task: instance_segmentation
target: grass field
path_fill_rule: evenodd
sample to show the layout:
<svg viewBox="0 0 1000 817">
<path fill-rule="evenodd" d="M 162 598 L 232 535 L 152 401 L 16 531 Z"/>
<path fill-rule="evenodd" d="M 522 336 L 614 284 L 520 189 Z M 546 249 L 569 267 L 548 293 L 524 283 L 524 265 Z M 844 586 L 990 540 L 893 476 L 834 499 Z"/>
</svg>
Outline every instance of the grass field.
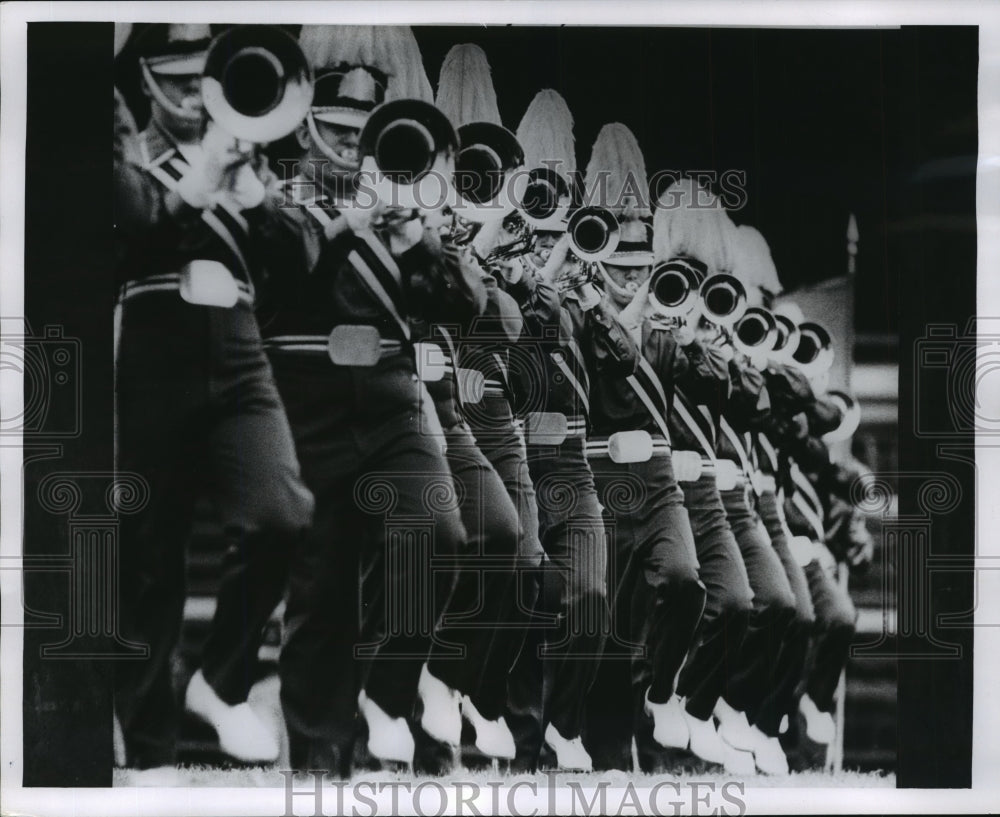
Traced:
<svg viewBox="0 0 1000 817">
<path fill-rule="evenodd" d="M 781 777 L 755 776 L 737 779 L 733 775 L 704 773 L 676 776 L 677 781 L 693 780 L 718 784 L 739 779 L 743 780 L 748 788 L 772 788 L 791 787 L 830 788 L 895 787 L 895 774 L 842 771 L 834 774 L 812 770 Z M 276 767 L 224 769 L 194 765 L 178 767 L 174 785 L 181 787 L 284 787 L 285 778 Z M 364 772 L 352 779 L 352 783 L 406 781 L 416 784 L 424 780 L 432 780 L 446 785 L 455 782 L 477 783 L 482 786 L 497 781 L 512 784 L 522 781 L 534 781 L 541 789 L 549 784 L 549 777 L 544 774 L 516 775 L 478 771 L 464 771 L 441 777 L 423 778 L 400 772 Z M 663 775 L 647 775 L 639 773 L 604 772 L 600 773 L 558 773 L 559 784 L 575 781 L 585 787 L 597 786 L 604 780 L 613 787 L 625 786 L 630 780 L 635 787 L 651 786 L 670 777 Z M 126 769 L 115 769 L 114 786 L 144 785 L 140 776 Z M 301 785 L 309 785 L 310 779 L 302 777 Z M 297 778 L 296 788 L 301 786 Z"/>
</svg>

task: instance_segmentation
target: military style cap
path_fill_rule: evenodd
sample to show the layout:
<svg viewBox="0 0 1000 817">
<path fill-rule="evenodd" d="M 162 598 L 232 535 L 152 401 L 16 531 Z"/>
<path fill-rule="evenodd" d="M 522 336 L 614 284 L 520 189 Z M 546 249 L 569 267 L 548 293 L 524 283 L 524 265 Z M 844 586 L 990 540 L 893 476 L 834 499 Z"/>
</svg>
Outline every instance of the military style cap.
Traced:
<svg viewBox="0 0 1000 817">
<path fill-rule="evenodd" d="M 315 80 L 313 101 L 311 109 L 313 116 L 317 121 L 361 129 L 365 124 L 371 111 L 383 102 L 385 97 L 387 78 L 383 72 L 368 66 L 344 65 L 329 70 L 319 75 Z"/>
<path fill-rule="evenodd" d="M 139 56 L 151 73 L 164 76 L 199 75 L 203 72 L 207 51 L 212 38 L 209 24 L 151 24 L 139 34 L 136 41 L 136 50 Z"/>
</svg>

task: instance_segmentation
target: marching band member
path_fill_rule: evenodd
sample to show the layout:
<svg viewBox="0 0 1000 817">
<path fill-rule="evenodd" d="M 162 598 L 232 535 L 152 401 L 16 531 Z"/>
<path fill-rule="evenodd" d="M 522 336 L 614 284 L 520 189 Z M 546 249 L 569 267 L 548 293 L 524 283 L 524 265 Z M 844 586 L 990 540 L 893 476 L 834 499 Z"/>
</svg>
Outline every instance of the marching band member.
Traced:
<svg viewBox="0 0 1000 817">
<path fill-rule="evenodd" d="M 795 598 L 779 561 L 749 499 L 752 471 L 743 434 L 750 430 L 766 410 L 768 397 L 761 378 L 735 358 L 723 317 L 704 311 L 702 342 L 717 344 L 729 361 L 730 391 L 725 403 L 719 407 L 714 459 L 740 474 L 737 485 L 719 491 L 730 528 L 737 542 L 753 596 L 753 608 L 742 645 L 730 660 L 725 686 L 713 710 L 719 722 L 718 734 L 734 751 L 752 753 L 757 768 L 768 773 L 787 773 L 787 763 L 777 738 L 777 727 L 767 736 L 747 720 L 767 696 L 770 676 L 782 640 L 795 611 Z M 733 249 L 735 228 L 721 204 L 689 180 L 682 180 L 663 193 L 671 204 L 659 234 L 670 255 L 683 255 L 685 247 L 696 246 L 700 250 L 692 253 L 707 267 L 709 276 L 730 271 L 734 266 Z M 735 768 L 745 763 L 748 757 L 729 753 L 729 764 Z"/>
<path fill-rule="evenodd" d="M 222 750 L 246 762 L 274 761 L 278 754 L 277 738 L 247 703 L 264 626 L 284 591 L 289 555 L 310 521 L 314 499 L 301 481 L 293 441 L 262 345 L 254 308 L 254 292 L 295 241 L 266 197 L 254 147 L 233 137 L 216 121 L 204 122 L 197 91 L 206 58 L 207 32 L 181 31 L 172 26 L 158 39 L 150 30 L 141 47 L 144 83 L 153 101 L 153 122 L 143 135 L 144 164 L 115 163 L 116 227 L 121 241 L 116 362 L 117 414 L 117 468 L 141 475 L 149 485 L 149 504 L 121 520 L 121 635 L 127 641 L 150 646 L 147 660 L 123 661 L 116 668 L 116 704 L 129 766 L 145 768 L 174 764 L 178 710 L 171 685 L 170 656 L 180 633 L 185 597 L 184 544 L 190 531 L 197 492 L 210 491 L 227 543 L 216 609 L 200 666 L 187 688 L 185 706 L 215 728 Z"/>
<path fill-rule="evenodd" d="M 315 523 L 293 565 L 286 608 L 286 632 L 280 660 L 282 705 L 289 730 L 292 766 L 301 769 L 323 768 L 345 777 L 350 774 L 357 713 L 365 719 L 369 753 L 381 760 L 414 764 L 418 770 L 436 772 L 451 765 L 452 755 L 441 733 L 449 731 L 448 715 L 458 716 L 456 692 L 429 674 L 425 662 L 439 641 L 434 631 L 454 583 L 453 564 L 466 535 L 439 436 L 426 431 L 438 423 L 418 377 L 410 318 L 433 321 L 474 312 L 476 302 L 459 259 L 413 211 L 387 210 L 361 201 L 354 186 L 361 161 L 359 133 L 374 108 L 393 93 L 394 77 L 411 86 L 422 65 L 408 60 L 412 50 L 396 48 L 373 52 L 366 46 L 399 40 L 353 27 L 304 27 L 299 40 L 318 72 L 312 108 L 297 134 L 304 151 L 303 164 L 320 168 L 310 185 L 297 178 L 290 192 L 297 207 L 289 211 L 302 235 L 301 264 L 293 255 L 273 282 L 268 344 L 279 388 L 284 395 L 306 480 L 318 498 Z M 452 127 L 434 109 L 423 123 L 448 166 L 457 147 Z M 431 557 L 449 559 L 447 570 L 431 574 Z"/>
<path fill-rule="evenodd" d="M 609 614 L 606 593 L 606 552 L 603 524 L 592 473 L 583 448 L 590 413 L 589 380 L 584 361 L 584 345 L 609 346 L 621 341 L 619 327 L 585 319 L 586 334 L 575 324 L 562 304 L 555 279 L 563 261 L 552 252 L 566 226 L 553 216 L 534 235 L 530 254 L 504 262 L 504 286 L 519 304 L 524 320 L 522 347 L 527 365 L 515 388 L 521 390 L 516 401 L 524 416 L 528 463 L 537 498 L 540 539 L 545 558 L 538 557 L 536 618 L 509 678 L 507 720 L 519 741 L 515 769 L 535 769 L 544 745 L 555 754 L 554 766 L 567 770 L 591 770 L 592 762 L 581 737 L 586 696 L 592 685 L 603 646 Z M 550 169 L 562 193 L 558 208 L 567 209 L 572 200 L 575 163 L 572 115 L 560 94 L 547 88 L 536 95 L 519 123 L 517 138 L 525 153 L 525 167 Z"/>
<path fill-rule="evenodd" d="M 480 526 L 495 507 L 512 507 L 517 544 L 515 556 L 524 567 L 519 573 L 531 570 L 541 559 L 536 505 L 522 437 L 513 420 L 511 376 L 513 348 L 521 333 L 523 321 L 516 301 L 500 287 L 497 278 L 483 270 L 479 262 L 492 248 L 491 227 L 495 228 L 503 214 L 509 171 L 500 179 L 495 170 L 478 167 L 471 169 L 478 176 L 466 179 L 486 201 L 461 197 L 454 210 L 452 236 L 461 236 L 468 263 L 479 272 L 486 296 L 486 308 L 469 323 L 458 327 L 457 337 L 444 336 L 450 352 L 456 355 L 465 398 L 461 403 L 463 426 L 474 438 L 474 450 L 489 461 L 491 473 L 507 491 L 510 500 L 485 494 L 482 510 L 471 503 L 465 506 Z M 457 128 L 464 153 L 491 152 L 502 165 L 513 168 L 520 164 L 521 152 L 512 133 L 503 130 L 486 54 L 477 45 L 455 45 L 444 58 L 438 83 L 436 104 Z M 507 675 L 523 643 L 530 606 L 521 587 L 508 585 L 506 603 L 497 610 L 497 624 L 479 637 L 489 637 L 489 660 L 480 662 L 480 706 L 462 706 L 475 727 L 481 717 L 502 724 L 512 759 L 515 745 L 502 717 L 507 697 Z M 493 195 L 482 192 L 483 187 L 501 184 L 500 192 Z M 470 192 L 459 182 L 461 192 Z M 449 441 L 449 459 L 454 445 Z"/>
<path fill-rule="evenodd" d="M 826 544 L 847 539 L 858 563 L 863 563 L 863 551 L 871 545 L 861 518 L 850 505 L 844 470 L 832 465 L 822 435 L 836 430 L 842 418 L 838 405 L 815 394 L 814 386 L 793 357 L 790 366 L 772 362 L 766 372 L 783 410 L 772 420 L 765 442 L 779 441 L 766 453 L 778 463 L 777 476 L 784 498 L 783 508 L 793 552 L 806 577 L 815 619 L 807 654 L 802 660 L 803 674 L 795 691 L 807 736 L 815 744 L 829 744 L 834 738 L 833 697 L 854 636 L 857 614 L 849 596 L 841 589 L 831 568 L 836 562 Z M 791 728 L 782 740 L 792 756 L 800 751 L 798 728 Z M 800 309 L 788 301 L 776 310 L 800 325 L 804 320 Z M 794 706 L 788 707 L 794 717 Z"/>
<path fill-rule="evenodd" d="M 815 626 L 815 618 L 806 575 L 791 549 L 791 538 L 778 494 L 777 475 L 778 468 L 773 449 L 763 429 L 772 419 L 765 414 L 748 432 L 746 448 L 753 469 L 753 486 L 756 497 L 756 509 L 795 596 L 795 613 L 788 626 L 783 643 L 771 669 L 768 691 L 755 710 L 754 723 L 766 735 L 777 735 L 794 698 L 797 685 L 803 674 L 809 640 Z M 759 232 L 749 225 L 741 225 L 735 232 L 733 275 L 745 285 L 749 303 L 757 307 L 769 301 L 782 290 L 767 242 Z M 768 387 L 776 385 L 766 376 L 767 354 L 762 351 L 750 357 L 737 353 L 736 358 L 744 376 L 758 380 L 762 378 Z M 772 398 L 769 388 L 770 413 L 784 411 L 786 404 L 781 394 Z"/>
<path fill-rule="evenodd" d="M 577 322 L 586 313 L 594 322 L 622 322 L 638 352 L 635 370 L 623 367 L 633 350 L 615 349 L 590 357 L 592 435 L 586 448 L 605 513 L 609 545 L 609 587 L 613 589 L 612 637 L 589 700 L 587 746 L 599 768 L 631 769 L 632 738 L 636 743 L 640 768 L 647 773 L 665 768 L 661 748 L 687 744 L 688 737 L 674 683 L 690 646 L 705 605 L 705 588 L 699 579 L 695 545 L 683 497 L 673 471 L 668 423 L 675 381 L 689 365 L 672 332 L 646 316 L 648 283 L 652 264 L 652 230 L 643 217 L 649 217 L 645 165 L 633 134 L 621 123 L 606 125 L 598 135 L 587 170 L 588 193 L 604 181 L 609 210 L 620 219 L 620 238 L 614 253 L 597 265 L 609 296 L 588 310 L 582 288 L 567 296 L 568 309 Z M 630 457 L 629 446 L 649 448 Z M 632 659 L 622 660 L 622 649 Z"/>
<path fill-rule="evenodd" d="M 696 456 L 703 464 L 695 480 L 686 479 L 681 484 L 697 551 L 699 576 L 707 591 L 706 606 L 695 640 L 678 680 L 678 693 L 684 700 L 682 712 L 689 740 L 686 746 L 695 756 L 707 762 L 724 765 L 731 773 L 754 773 L 753 757 L 730 746 L 719 737 L 712 714 L 730 676 L 739 669 L 740 648 L 753 614 L 753 595 L 741 553 L 728 521 L 719 490 L 735 477 L 735 467 L 716 457 L 718 425 L 731 392 L 728 358 L 716 341 L 718 332 L 700 317 L 700 310 L 690 308 L 697 295 L 697 289 L 688 293 L 670 313 L 675 332 L 690 364 L 687 372 L 677 381 L 669 423 L 675 452 L 684 456 Z M 657 210 L 654 222 L 654 256 L 665 276 L 693 276 L 696 282 L 708 276 L 706 262 L 724 266 L 727 253 L 726 232 L 719 232 L 717 219 L 704 219 L 690 203 L 696 201 L 719 207 L 711 191 L 682 180 L 663 194 L 663 201 L 672 205 Z M 678 729 L 677 745 L 684 743 L 684 730 Z M 656 306 L 662 315 L 665 303 Z"/>
</svg>

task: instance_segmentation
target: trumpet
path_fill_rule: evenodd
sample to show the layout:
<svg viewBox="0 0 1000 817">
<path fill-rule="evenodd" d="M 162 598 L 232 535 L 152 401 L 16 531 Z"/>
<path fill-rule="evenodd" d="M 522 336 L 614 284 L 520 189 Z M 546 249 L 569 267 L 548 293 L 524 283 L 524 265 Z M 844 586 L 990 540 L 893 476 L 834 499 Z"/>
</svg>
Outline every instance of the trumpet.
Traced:
<svg viewBox="0 0 1000 817">
<path fill-rule="evenodd" d="M 732 328 L 747 310 L 747 294 L 742 284 L 736 277 L 723 273 L 719 273 L 706 278 L 700 286 L 698 307 L 703 317 L 710 322 L 726 329 Z"/>
<path fill-rule="evenodd" d="M 457 134 L 460 146 L 455 165 L 454 179 L 458 202 L 454 209 L 462 218 L 479 223 L 484 223 L 504 219 L 514 208 L 519 194 L 527 184 L 527 177 L 521 176 L 521 191 L 514 189 L 512 174 L 524 162 L 524 153 L 514 134 L 502 126 L 487 122 L 474 122 L 459 127 Z"/>
<path fill-rule="evenodd" d="M 777 335 L 774 348 L 771 352 L 771 357 L 780 363 L 791 363 L 791 352 L 798 346 L 799 332 L 798 326 L 787 316 L 775 313 Z"/>
<path fill-rule="evenodd" d="M 238 139 L 258 144 L 270 143 L 291 133 L 307 114 L 313 97 L 312 71 L 300 47 L 292 37 L 277 27 L 248 25 L 231 28 L 216 37 L 209 46 L 201 84 L 203 104 L 208 115 L 227 132 Z"/>
<path fill-rule="evenodd" d="M 791 362 L 796 365 L 808 376 L 812 377 L 828 371 L 833 362 L 834 355 L 830 336 L 827 330 L 818 323 L 810 322 L 805 322 L 798 325 L 798 342 L 791 350 Z"/>
<path fill-rule="evenodd" d="M 520 212 L 516 210 L 507 215 L 503 223 L 504 230 L 512 236 L 512 240 L 504 244 L 497 245 L 489 252 L 484 260 L 488 264 L 492 264 L 528 254 L 533 250 L 535 241 L 534 231 L 528 226 Z"/>
<path fill-rule="evenodd" d="M 600 291 L 595 285 L 598 278 L 598 263 L 611 255 L 619 243 L 620 225 L 616 217 L 609 210 L 599 207 L 583 207 L 575 211 L 568 221 L 566 230 L 569 243 L 569 253 L 577 260 L 572 270 L 562 275 L 556 283 L 561 294 L 574 289 L 584 309 L 589 309 L 601 301 Z"/>
<path fill-rule="evenodd" d="M 550 168 L 538 167 L 528 172 L 520 200 L 519 209 L 524 220 L 529 226 L 537 230 L 560 228 L 566 226 L 571 192 L 567 182 L 563 176 Z"/>
<path fill-rule="evenodd" d="M 823 441 L 829 443 L 838 442 L 849 439 L 856 431 L 859 426 L 861 418 L 861 411 L 860 404 L 851 394 L 838 390 L 831 390 L 827 392 L 826 397 L 836 404 L 842 412 L 842 419 L 837 428 L 823 435 Z"/>
<path fill-rule="evenodd" d="M 407 209 L 439 209 L 449 202 L 454 157 L 458 147 L 458 136 L 445 114 L 433 105 L 417 99 L 402 99 L 384 103 L 372 112 L 360 134 L 359 149 L 362 157 L 361 170 L 371 182 L 377 197 L 391 206 Z"/>
<path fill-rule="evenodd" d="M 612 212 L 602 207 L 583 207 L 576 210 L 567 223 L 567 232 L 570 250 L 580 261 L 591 263 L 604 260 L 614 253 L 620 238 L 620 224 Z"/>
<path fill-rule="evenodd" d="M 767 353 L 772 352 L 778 339 L 778 333 L 777 322 L 774 315 L 768 310 L 758 307 L 752 307 L 747 309 L 743 316 L 736 322 L 733 328 L 733 341 L 735 348 L 748 357 L 762 352 Z"/>
<path fill-rule="evenodd" d="M 460 148 L 456 158 L 453 184 L 455 200 L 452 205 L 453 225 L 449 235 L 450 240 L 458 246 L 468 246 L 485 224 L 502 221 L 514 211 L 517 182 L 520 178 L 522 190 L 527 180 L 524 176 L 513 176 L 513 171 L 523 164 L 523 152 L 514 134 L 501 126 L 488 122 L 473 122 L 460 127 L 457 132 Z"/>
<path fill-rule="evenodd" d="M 656 312 L 665 317 L 681 318 L 691 313 L 697 304 L 699 289 L 703 274 L 685 259 L 676 258 L 656 265 L 651 274 L 648 292 L 649 302 Z"/>
</svg>

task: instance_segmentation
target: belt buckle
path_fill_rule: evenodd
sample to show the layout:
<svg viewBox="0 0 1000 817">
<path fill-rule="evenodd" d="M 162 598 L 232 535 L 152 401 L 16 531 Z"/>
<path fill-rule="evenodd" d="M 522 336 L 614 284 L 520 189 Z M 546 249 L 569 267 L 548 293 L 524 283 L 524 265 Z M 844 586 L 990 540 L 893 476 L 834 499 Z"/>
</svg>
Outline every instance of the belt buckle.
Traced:
<svg viewBox="0 0 1000 817">
<path fill-rule="evenodd" d="M 739 471 L 736 465 L 732 461 L 720 458 L 716 460 L 716 476 L 717 486 L 720 491 L 726 491 L 735 489 L 739 483 Z"/>
<path fill-rule="evenodd" d="M 381 357 L 381 337 L 377 328 L 369 325 L 337 325 L 331 332 L 328 339 L 328 355 L 335 366 L 372 367 L 378 363 Z"/>
<path fill-rule="evenodd" d="M 608 438 L 609 454 L 610 459 L 617 464 L 645 462 L 651 459 L 653 454 L 653 441 L 651 435 L 643 430 L 615 432 Z"/>
<path fill-rule="evenodd" d="M 435 382 L 441 380 L 448 370 L 448 363 L 441 347 L 434 343 L 425 341 L 421 341 L 413 344 L 417 374 L 423 382 Z"/>
<path fill-rule="evenodd" d="M 557 412 L 532 412 L 527 415 L 525 425 L 525 435 L 528 442 L 534 445 L 541 445 L 558 446 L 564 442 L 568 434 L 568 423 L 567 418 L 564 414 Z"/>
<path fill-rule="evenodd" d="M 185 265 L 181 270 L 179 291 L 182 299 L 190 304 L 230 308 L 236 305 L 239 299 L 240 291 L 236 281 L 231 272 L 221 262 L 204 259 L 196 259 Z"/>
</svg>

